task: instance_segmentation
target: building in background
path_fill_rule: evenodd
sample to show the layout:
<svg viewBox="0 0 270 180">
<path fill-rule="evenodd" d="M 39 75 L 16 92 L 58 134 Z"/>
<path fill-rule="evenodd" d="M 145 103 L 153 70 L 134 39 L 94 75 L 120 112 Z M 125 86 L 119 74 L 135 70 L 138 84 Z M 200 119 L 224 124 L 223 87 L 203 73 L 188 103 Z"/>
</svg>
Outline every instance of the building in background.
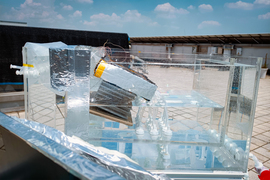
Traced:
<svg viewBox="0 0 270 180">
<path fill-rule="evenodd" d="M 11 26 L 25 26 L 23 27 L 27 26 L 27 23 L 25 22 L 20 22 L 8 21 L 4 21 L 0 20 L 0 25 Z"/>
<path fill-rule="evenodd" d="M 222 35 L 214 35 L 192 36 L 175 36 L 153 37 L 135 37 L 131 38 L 131 49 L 132 51 L 168 53 L 175 54 L 173 53 L 196 54 L 203 54 L 217 56 L 225 56 L 229 57 L 233 56 L 237 58 L 253 56 L 256 57 L 261 57 L 265 58 L 266 54 L 268 54 L 268 59 L 267 63 L 270 68 L 270 33 L 266 34 L 244 34 Z M 270 71 L 267 72 L 270 73 Z"/>
</svg>

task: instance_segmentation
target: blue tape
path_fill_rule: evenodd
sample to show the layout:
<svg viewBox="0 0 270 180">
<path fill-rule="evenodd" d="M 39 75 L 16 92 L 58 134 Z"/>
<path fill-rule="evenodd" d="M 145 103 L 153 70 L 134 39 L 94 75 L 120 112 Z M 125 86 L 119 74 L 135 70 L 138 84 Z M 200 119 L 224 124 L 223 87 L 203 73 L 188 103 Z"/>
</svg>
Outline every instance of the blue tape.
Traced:
<svg viewBox="0 0 270 180">
<path fill-rule="evenodd" d="M 25 83 L 21 82 L 2 82 L 4 83 L 0 83 L 0 85 L 23 85 Z"/>
</svg>

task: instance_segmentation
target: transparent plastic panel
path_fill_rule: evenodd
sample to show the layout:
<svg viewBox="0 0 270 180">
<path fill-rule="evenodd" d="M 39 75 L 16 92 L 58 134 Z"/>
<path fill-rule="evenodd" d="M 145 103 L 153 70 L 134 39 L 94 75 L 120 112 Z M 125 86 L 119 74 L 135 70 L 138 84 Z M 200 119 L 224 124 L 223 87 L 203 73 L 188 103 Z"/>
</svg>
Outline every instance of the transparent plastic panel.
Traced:
<svg viewBox="0 0 270 180">
<path fill-rule="evenodd" d="M 142 73 L 158 87 L 155 95 L 150 102 L 139 96 L 132 103 L 131 118 L 133 123 L 132 127 L 116 121 L 117 120 L 108 121 L 110 118 L 105 119 L 103 126 L 99 126 L 100 130 L 99 136 L 96 135 L 94 139 L 101 142 L 103 146 L 114 148 L 119 151 L 128 155 L 145 168 L 153 169 L 164 169 L 169 170 L 178 169 L 204 169 L 210 168 L 222 170 L 240 170 L 245 171 L 247 157 L 244 153 L 248 138 L 231 138 L 226 134 L 230 131 L 242 131 L 240 126 L 229 128 L 236 120 L 230 112 L 232 107 L 232 93 L 234 93 L 237 85 L 236 80 L 243 81 L 245 79 L 239 79 L 239 74 L 242 69 L 248 69 L 253 72 L 257 72 L 257 66 L 253 65 L 241 64 L 227 57 L 211 57 L 204 56 L 175 54 L 170 56 L 177 58 L 168 59 L 166 54 L 136 52 L 131 63 L 123 62 L 109 62 L 113 65 L 120 65 L 129 67 L 135 71 Z M 103 106 L 109 106 L 126 107 L 128 106 L 120 102 L 108 101 L 110 103 L 105 103 L 95 104 L 96 107 Z M 257 81 L 255 73 L 248 73 L 248 77 L 253 77 L 253 81 L 246 78 L 247 83 L 252 83 Z M 247 84 L 242 91 L 248 91 Z M 252 87 L 257 87 L 255 83 Z M 248 128 L 253 125 L 249 124 Z"/>
<path fill-rule="evenodd" d="M 44 44 L 34 43 L 26 43 L 22 50 L 23 56 L 23 62 L 24 66 L 23 69 L 24 74 L 25 104 L 25 111 L 27 119 L 42 123 L 50 126 L 56 128 L 56 117 L 57 113 L 56 98 L 56 93 L 63 95 L 63 93 L 53 90 L 50 85 L 50 79 L 49 56 L 49 47 L 66 47 L 65 43 L 59 42 L 54 43 L 48 43 Z"/>
<path fill-rule="evenodd" d="M 43 85 L 39 84 L 32 84 L 28 89 L 28 96 L 30 97 L 28 102 L 28 106 L 29 110 L 28 113 L 28 117 L 29 119 L 52 127 L 56 127 L 55 115 L 56 115 L 55 99 L 56 95 L 51 91 L 44 87 Z"/>
<path fill-rule="evenodd" d="M 226 96 L 228 87 L 230 71 L 231 67 L 229 63 L 223 64 L 224 63 L 221 59 L 220 61 L 214 60 L 209 58 L 209 59 L 206 59 L 206 57 L 200 58 L 202 57 L 198 56 L 196 62 L 196 68 L 195 72 L 196 76 L 196 79 L 194 79 L 194 87 L 193 87 L 196 91 L 224 107 L 226 102 Z"/>
<path fill-rule="evenodd" d="M 73 84 L 67 89 L 58 90 L 50 87 L 46 88 L 59 97 L 53 103 L 55 108 L 56 128 L 61 129 L 65 128 L 66 132 L 75 127 L 83 127 L 80 133 L 72 132 L 68 135 L 76 135 L 90 143 L 96 146 L 100 146 L 123 153 L 147 170 L 164 170 L 168 171 L 195 170 L 209 171 L 214 170 L 246 172 L 249 149 L 249 145 L 253 124 L 258 86 L 258 74 L 260 70 L 260 61 L 255 58 L 236 58 L 221 56 L 189 54 L 146 52 L 113 49 L 102 47 L 100 48 L 91 48 L 91 57 L 89 65 L 89 74 L 81 74 L 85 70 L 83 66 L 76 70 L 80 73 L 70 77 L 67 82 L 73 79 Z M 83 107 L 76 105 L 80 99 L 83 103 Z M 67 118 L 73 125 L 67 125 Z M 74 81 L 76 76 L 81 78 Z M 41 81 L 40 85 L 46 86 Z M 70 94 L 73 98 L 69 101 Z M 33 76 L 31 81 L 36 80 Z M 29 90 L 28 95 L 32 96 Z M 66 95 L 61 94 L 62 90 Z"/>
<path fill-rule="evenodd" d="M 232 89 L 229 93 L 229 101 L 228 118 L 226 130 L 226 134 L 225 141 L 232 143 L 227 143 L 227 149 L 230 149 L 230 152 L 239 158 L 239 163 L 246 167 L 248 162 L 248 158 L 242 158 L 244 157 L 248 157 L 249 153 L 250 143 L 252 130 L 254 121 L 254 117 L 256 105 L 258 89 L 259 80 L 260 76 L 260 71 L 262 59 L 260 58 L 254 58 L 250 57 L 245 59 L 242 57 L 235 60 L 237 61 L 232 80 Z M 229 146 L 232 148 L 228 148 L 228 144 L 232 144 Z M 253 65 L 248 65 L 248 63 L 251 64 Z M 238 63 L 242 62 L 243 64 Z"/>
</svg>

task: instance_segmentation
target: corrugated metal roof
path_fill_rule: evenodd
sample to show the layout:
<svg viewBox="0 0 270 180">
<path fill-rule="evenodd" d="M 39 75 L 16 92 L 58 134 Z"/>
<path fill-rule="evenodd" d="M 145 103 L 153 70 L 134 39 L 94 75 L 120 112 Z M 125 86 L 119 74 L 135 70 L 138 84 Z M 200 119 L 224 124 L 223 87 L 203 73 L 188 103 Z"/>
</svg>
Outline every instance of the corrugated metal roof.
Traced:
<svg viewBox="0 0 270 180">
<path fill-rule="evenodd" d="M 265 33 L 267 34 L 240 34 L 220 35 L 210 35 L 190 36 L 170 36 L 150 37 L 134 37 L 130 38 L 131 42 L 136 43 L 194 43 L 198 44 L 202 43 L 219 44 L 270 44 L 270 33 Z"/>
</svg>

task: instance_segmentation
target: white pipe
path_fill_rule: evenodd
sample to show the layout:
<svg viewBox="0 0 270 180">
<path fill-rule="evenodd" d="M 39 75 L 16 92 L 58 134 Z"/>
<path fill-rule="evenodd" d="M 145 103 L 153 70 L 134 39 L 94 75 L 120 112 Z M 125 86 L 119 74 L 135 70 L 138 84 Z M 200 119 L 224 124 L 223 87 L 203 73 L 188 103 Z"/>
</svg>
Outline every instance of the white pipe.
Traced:
<svg viewBox="0 0 270 180">
<path fill-rule="evenodd" d="M 171 47 L 168 47 L 168 59 L 171 60 Z"/>
<path fill-rule="evenodd" d="M 16 75 L 23 75 L 23 71 L 21 70 L 19 71 L 18 69 L 16 72 Z"/>
<path fill-rule="evenodd" d="M 145 61 L 136 56 L 133 58 L 140 62 L 144 63 Z"/>
<path fill-rule="evenodd" d="M 20 70 L 24 68 L 21 66 L 14 65 L 10 64 L 10 69 L 20 69 Z"/>
<path fill-rule="evenodd" d="M 256 156 L 255 156 L 251 153 L 249 153 L 249 157 L 252 158 L 255 164 L 255 169 L 259 175 L 264 171 L 269 169 L 265 168 L 267 167 L 264 167 L 262 163 L 258 160 Z"/>
</svg>

